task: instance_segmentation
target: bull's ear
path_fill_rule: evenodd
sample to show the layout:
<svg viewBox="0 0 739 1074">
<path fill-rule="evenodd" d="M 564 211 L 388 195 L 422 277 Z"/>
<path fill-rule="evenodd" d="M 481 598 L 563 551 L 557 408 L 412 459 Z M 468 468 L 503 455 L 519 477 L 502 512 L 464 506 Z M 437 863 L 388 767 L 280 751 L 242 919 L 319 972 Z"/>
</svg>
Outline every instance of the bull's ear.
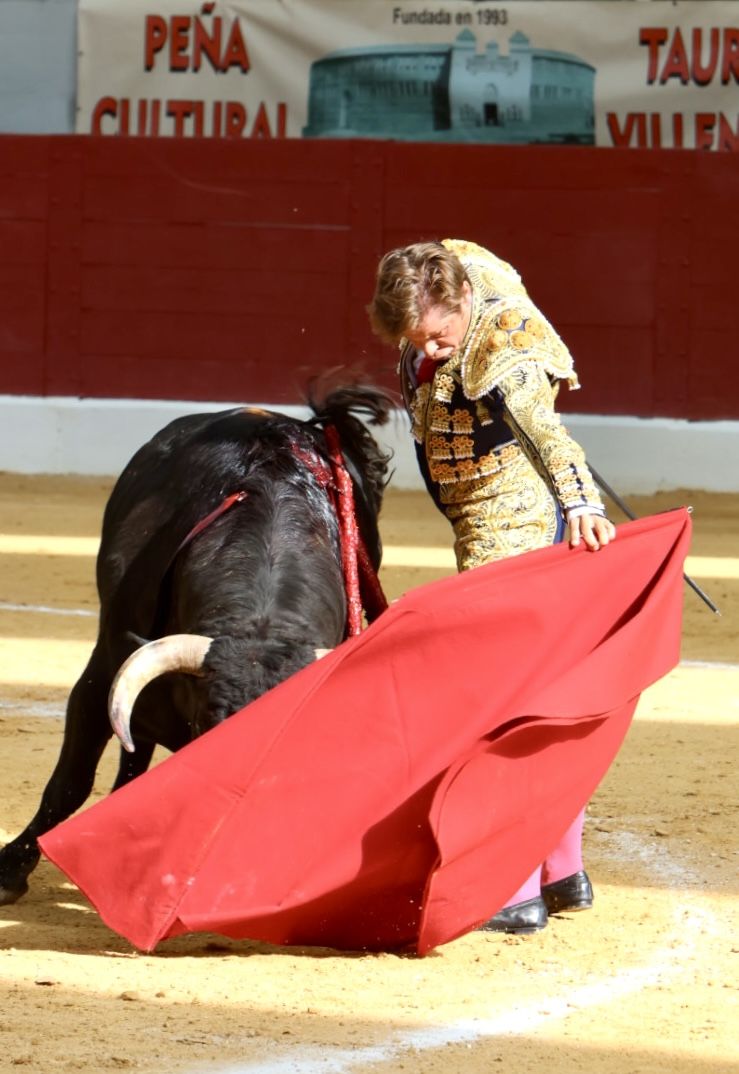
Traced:
<svg viewBox="0 0 739 1074">
<path fill-rule="evenodd" d="M 316 659 L 319 659 L 324 656 L 333 651 L 332 649 L 322 648 L 316 649 L 314 651 Z"/>
</svg>

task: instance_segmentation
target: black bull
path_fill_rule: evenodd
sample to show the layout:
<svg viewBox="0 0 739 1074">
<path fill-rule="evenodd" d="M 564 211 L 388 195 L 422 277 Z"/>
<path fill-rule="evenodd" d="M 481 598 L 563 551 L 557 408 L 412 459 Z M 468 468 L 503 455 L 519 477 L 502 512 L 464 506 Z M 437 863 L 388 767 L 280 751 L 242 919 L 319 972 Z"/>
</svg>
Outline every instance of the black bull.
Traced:
<svg viewBox="0 0 739 1074">
<path fill-rule="evenodd" d="M 135 752 L 122 750 L 114 790 L 146 770 L 157 744 L 175 751 L 316 658 L 315 650 L 333 648 L 346 636 L 347 606 L 336 513 L 310 459 L 325 467 L 328 458 L 323 426 L 330 423 L 337 429 L 346 468 L 352 479 L 358 527 L 373 566 L 378 569 L 382 552 L 377 521 L 389 463 L 358 415 L 377 425 L 386 422 L 392 401 L 378 389 L 357 385 L 333 391 L 320 401 L 310 400 L 314 416 L 304 423 L 280 414 L 246 408 L 184 417 L 171 422 L 136 453 L 119 477 L 105 508 L 97 567 L 100 614 L 98 639 L 86 668 L 69 694 L 62 750 L 33 820 L 21 834 L 0 851 L 0 903 L 12 903 L 28 889 L 27 878 L 39 860 L 37 837 L 72 814 L 89 797 L 100 758 L 112 734 L 107 697 L 121 665 L 146 641 L 194 634 L 206 647 L 196 674 L 172 670 L 144 685 L 135 702 L 131 725 Z M 188 540 L 193 529 L 237 491 L 243 497 Z"/>
</svg>

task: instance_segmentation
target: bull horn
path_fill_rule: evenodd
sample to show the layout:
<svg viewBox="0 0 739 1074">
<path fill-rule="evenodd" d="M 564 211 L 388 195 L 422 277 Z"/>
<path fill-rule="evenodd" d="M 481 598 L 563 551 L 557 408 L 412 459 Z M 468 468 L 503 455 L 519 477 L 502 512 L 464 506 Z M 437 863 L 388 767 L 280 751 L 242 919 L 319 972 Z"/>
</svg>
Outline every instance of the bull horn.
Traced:
<svg viewBox="0 0 739 1074">
<path fill-rule="evenodd" d="M 333 651 L 331 648 L 315 648 L 314 651 L 316 660 L 323 657 Z"/>
<path fill-rule="evenodd" d="M 178 671 L 197 675 L 201 674 L 204 659 L 212 642 L 210 637 L 191 634 L 174 634 L 149 642 L 133 652 L 121 666 L 113 682 L 109 693 L 108 708 L 110 722 L 124 749 L 133 753 L 135 749 L 130 730 L 131 713 L 137 697 L 147 684 L 164 673 Z"/>
</svg>

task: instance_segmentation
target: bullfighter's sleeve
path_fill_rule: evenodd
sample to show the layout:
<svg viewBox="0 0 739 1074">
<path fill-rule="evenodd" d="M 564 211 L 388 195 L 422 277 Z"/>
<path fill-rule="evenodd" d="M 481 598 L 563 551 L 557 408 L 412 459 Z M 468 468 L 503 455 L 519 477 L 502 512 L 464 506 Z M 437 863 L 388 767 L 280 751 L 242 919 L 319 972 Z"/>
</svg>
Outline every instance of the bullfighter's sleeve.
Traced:
<svg viewBox="0 0 739 1074">
<path fill-rule="evenodd" d="M 498 391 L 505 405 L 506 417 L 520 443 L 537 469 L 543 470 L 564 510 L 568 511 L 586 507 L 596 513 L 605 514 L 604 507 L 585 459 L 584 451 L 570 436 L 555 409 L 555 390 L 546 371 L 538 362 L 528 361 L 520 364 L 499 381 Z"/>
</svg>

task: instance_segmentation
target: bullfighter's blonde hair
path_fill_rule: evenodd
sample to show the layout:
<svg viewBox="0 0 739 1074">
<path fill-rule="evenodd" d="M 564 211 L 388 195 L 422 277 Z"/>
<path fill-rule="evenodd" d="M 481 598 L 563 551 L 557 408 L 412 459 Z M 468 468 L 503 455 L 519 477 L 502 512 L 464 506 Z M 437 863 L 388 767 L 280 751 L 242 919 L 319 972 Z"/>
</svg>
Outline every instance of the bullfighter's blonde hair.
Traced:
<svg viewBox="0 0 739 1074">
<path fill-rule="evenodd" d="M 374 296 L 367 308 L 373 332 L 387 343 L 395 344 L 409 331 L 416 330 L 430 307 L 439 306 L 449 312 L 457 312 L 461 307 L 464 282 L 468 279 L 465 269 L 458 257 L 438 242 L 422 242 L 395 249 L 384 255 L 378 266 Z"/>
</svg>

